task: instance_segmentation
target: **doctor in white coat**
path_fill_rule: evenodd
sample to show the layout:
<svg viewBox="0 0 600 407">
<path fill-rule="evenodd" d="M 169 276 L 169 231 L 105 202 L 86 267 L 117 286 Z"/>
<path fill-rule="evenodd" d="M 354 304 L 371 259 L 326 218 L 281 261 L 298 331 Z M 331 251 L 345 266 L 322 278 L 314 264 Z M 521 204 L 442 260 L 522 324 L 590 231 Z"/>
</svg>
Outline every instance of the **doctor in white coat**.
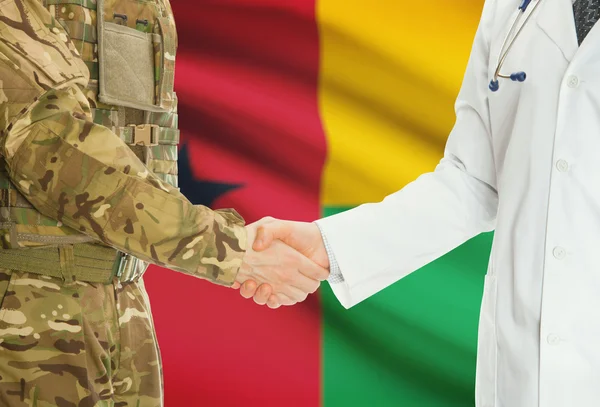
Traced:
<svg viewBox="0 0 600 407">
<path fill-rule="evenodd" d="M 476 383 L 476 406 L 481 407 L 577 407 L 600 406 L 600 27 L 595 27 L 600 5 L 598 0 L 535 0 L 486 0 L 456 108 L 456 123 L 448 139 L 444 157 L 435 169 L 379 203 L 363 205 L 350 211 L 311 223 L 266 219 L 253 248 L 261 250 L 277 237 L 331 270 L 330 282 L 337 298 L 347 309 L 439 257 L 478 234 L 496 229 L 481 308 Z M 270 287 L 247 283 L 241 294 L 276 308 L 287 299 L 269 294 Z"/>
</svg>

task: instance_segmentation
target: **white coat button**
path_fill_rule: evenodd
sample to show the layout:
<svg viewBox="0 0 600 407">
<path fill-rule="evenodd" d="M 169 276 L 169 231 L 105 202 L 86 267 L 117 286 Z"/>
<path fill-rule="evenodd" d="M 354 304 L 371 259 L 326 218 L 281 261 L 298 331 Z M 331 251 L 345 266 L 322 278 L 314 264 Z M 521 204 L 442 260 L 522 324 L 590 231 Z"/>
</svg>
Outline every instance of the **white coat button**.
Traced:
<svg viewBox="0 0 600 407">
<path fill-rule="evenodd" d="M 576 88 L 579 84 L 579 80 L 577 76 L 572 76 L 569 76 L 567 80 L 567 83 L 570 88 Z"/>
<path fill-rule="evenodd" d="M 569 168 L 569 166 L 568 162 L 562 159 L 559 159 L 556 164 L 556 168 L 561 172 L 567 172 Z"/>
<path fill-rule="evenodd" d="M 559 344 L 560 342 L 560 338 L 555 334 L 549 334 L 547 338 L 548 345 L 549 344 L 555 346 Z"/>
<path fill-rule="evenodd" d="M 555 247 L 553 250 L 553 254 L 555 258 L 560 260 L 564 259 L 566 255 L 566 251 L 564 248 L 560 247 Z"/>
</svg>

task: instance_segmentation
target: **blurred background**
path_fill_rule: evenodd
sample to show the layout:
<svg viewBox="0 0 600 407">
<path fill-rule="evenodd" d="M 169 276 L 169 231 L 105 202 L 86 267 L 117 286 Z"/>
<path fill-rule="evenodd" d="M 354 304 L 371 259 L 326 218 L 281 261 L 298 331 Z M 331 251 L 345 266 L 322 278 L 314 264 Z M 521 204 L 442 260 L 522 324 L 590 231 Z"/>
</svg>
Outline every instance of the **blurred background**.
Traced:
<svg viewBox="0 0 600 407">
<path fill-rule="evenodd" d="M 265 216 L 310 221 L 368 202 L 378 201 L 436 166 L 454 120 L 453 103 L 460 86 L 484 0 L 376 0 L 171 0 L 178 28 L 179 40 L 176 79 L 183 144 L 180 153 L 180 187 L 192 202 L 218 208 L 235 207 L 249 223 Z M 164 363 L 166 407 L 209 406 L 315 407 L 368 406 L 450 407 L 473 406 L 477 327 L 483 280 L 492 238 L 489 234 L 478 237 L 352 309 L 343 310 L 325 283 L 320 293 L 299 306 L 271 311 L 241 298 L 237 292 L 156 267 L 147 272 L 146 281 L 151 298 Z"/>
</svg>

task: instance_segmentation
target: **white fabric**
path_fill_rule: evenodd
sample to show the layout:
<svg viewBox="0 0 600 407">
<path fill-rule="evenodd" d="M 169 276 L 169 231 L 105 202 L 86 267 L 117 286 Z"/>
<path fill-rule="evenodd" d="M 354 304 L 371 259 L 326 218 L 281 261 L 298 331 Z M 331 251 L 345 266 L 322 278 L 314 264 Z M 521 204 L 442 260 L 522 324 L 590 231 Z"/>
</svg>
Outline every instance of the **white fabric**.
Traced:
<svg viewBox="0 0 600 407">
<path fill-rule="evenodd" d="M 496 230 L 483 298 L 478 349 L 476 403 L 479 407 L 576 407 L 600 406 L 600 28 L 596 25 L 578 49 L 571 0 L 543 0 L 508 56 L 502 73 L 525 70 L 528 79 L 522 84 L 500 79 L 500 90 L 493 94 L 488 88 L 502 43 L 520 0 L 487 0 L 463 85 L 456 104 L 457 122 L 448 140 L 445 156 L 437 168 L 380 203 L 367 205 L 319 221 L 344 275 L 345 282 L 331 286 L 345 308 L 354 305 L 484 231 Z"/>
<path fill-rule="evenodd" d="M 326 236 L 320 228 L 317 222 L 315 222 L 320 231 L 324 246 L 328 257 L 329 265 L 329 276 L 327 280 L 330 284 L 343 283 L 344 279 L 334 254 Z"/>
</svg>

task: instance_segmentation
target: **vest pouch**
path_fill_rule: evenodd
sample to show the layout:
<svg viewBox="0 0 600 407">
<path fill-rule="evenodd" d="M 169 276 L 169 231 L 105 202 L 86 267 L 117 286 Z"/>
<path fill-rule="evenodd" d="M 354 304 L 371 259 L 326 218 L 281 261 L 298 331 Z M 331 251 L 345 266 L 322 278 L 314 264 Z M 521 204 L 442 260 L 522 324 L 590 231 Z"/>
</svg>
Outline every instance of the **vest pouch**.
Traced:
<svg viewBox="0 0 600 407">
<path fill-rule="evenodd" d="M 99 36 L 99 100 L 107 104 L 128 107 L 143 110 L 162 111 L 154 105 L 155 97 L 153 34 L 144 33 L 128 27 L 104 21 Z"/>
<path fill-rule="evenodd" d="M 104 104 L 127 107 L 141 110 L 159 112 L 164 112 L 165 109 L 157 105 L 155 70 L 155 55 L 156 43 L 162 42 L 160 35 L 150 32 L 144 32 L 124 24 L 111 23 L 112 14 L 121 11 L 116 7 L 106 7 L 107 0 L 98 0 L 98 48 L 99 70 L 99 92 L 98 99 Z M 123 0 L 118 3 L 126 10 L 141 9 L 144 13 L 128 16 L 134 21 L 139 20 L 143 14 L 148 24 L 155 24 L 156 13 L 151 2 L 145 9 L 147 2 L 127 1 Z M 110 11 L 111 16 L 104 15 Z"/>
</svg>

